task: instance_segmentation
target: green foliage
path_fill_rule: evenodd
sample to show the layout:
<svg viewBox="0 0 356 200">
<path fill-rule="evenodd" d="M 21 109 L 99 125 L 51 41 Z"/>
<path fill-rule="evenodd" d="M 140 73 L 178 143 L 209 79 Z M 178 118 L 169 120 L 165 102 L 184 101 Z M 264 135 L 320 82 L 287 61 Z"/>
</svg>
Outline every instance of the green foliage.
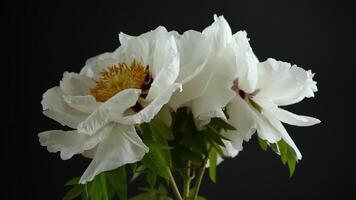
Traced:
<svg viewBox="0 0 356 200">
<path fill-rule="evenodd" d="M 67 193 L 64 197 L 63 200 L 70 200 L 74 199 L 79 196 L 81 195 L 84 190 L 84 186 L 82 185 L 74 185 Z"/>
<path fill-rule="evenodd" d="M 216 174 L 217 158 L 217 153 L 215 149 L 213 149 L 210 151 L 209 158 L 209 176 L 211 180 L 215 183 L 216 183 Z"/>
<path fill-rule="evenodd" d="M 146 193 L 142 193 L 131 198 L 129 199 L 132 200 L 173 200 L 172 198 L 168 196 L 168 192 L 166 188 L 162 185 L 160 185 L 158 189 L 148 188 L 142 188 L 141 190 L 145 192 Z"/>
<path fill-rule="evenodd" d="M 298 160 L 296 153 L 293 148 L 288 145 L 284 140 L 280 140 L 278 143 L 279 150 L 282 162 L 284 163 L 282 164 L 288 164 L 289 171 L 290 173 L 290 177 L 293 175 L 295 170 L 296 164 Z"/>
<path fill-rule="evenodd" d="M 150 150 L 144 157 L 142 160 L 142 162 L 146 167 L 155 172 L 160 176 L 166 179 L 169 179 L 169 176 L 168 167 L 165 162 L 164 157 L 158 148 L 154 146 L 149 146 Z"/>
<path fill-rule="evenodd" d="M 197 178 L 202 176 L 205 171 L 205 166 L 209 161 L 209 179 L 216 184 L 217 176 L 216 172 L 218 156 L 224 157 L 225 142 L 230 140 L 225 136 L 225 132 L 236 130 L 236 128 L 220 118 L 213 118 L 206 126 L 197 128 L 192 114 L 187 108 L 181 108 L 172 114 L 172 124 L 169 128 L 162 120 L 154 119 L 137 127 L 137 130 L 144 143 L 149 147 L 149 152 L 145 155 L 141 161 L 123 166 L 111 171 L 104 172 L 96 176 L 94 180 L 84 185 L 79 183 L 79 177 L 74 178 L 65 183 L 65 186 L 71 187 L 63 199 L 68 200 L 79 198 L 86 200 L 107 200 L 117 198 L 124 200 L 128 200 L 127 187 L 128 183 L 133 181 L 142 175 L 146 180 L 147 184 L 147 188 L 142 188 L 142 193 L 129 199 L 130 200 L 173 200 L 168 194 L 166 187 L 170 185 L 172 180 L 172 173 L 176 172 L 182 176 L 184 183 L 189 183 L 184 185 L 184 198 L 192 199 L 199 186 Z M 297 160 L 296 152 L 283 140 L 272 144 L 262 139 L 258 138 L 258 142 L 261 148 L 266 151 L 269 149 L 280 155 L 283 164 L 288 165 L 290 176 L 294 173 Z M 259 106 L 252 101 L 250 103 L 258 110 Z M 198 196 L 196 200 L 207 200 L 204 197 Z M 195 184 L 190 186 L 190 181 Z"/>
<path fill-rule="evenodd" d="M 126 172 L 125 167 L 120 167 L 118 169 L 101 173 L 94 178 L 94 180 L 86 184 L 79 184 L 79 177 L 72 179 L 65 184 L 67 186 L 73 186 L 67 193 L 62 200 L 71 200 L 81 196 L 81 199 L 100 200 L 107 200 L 111 199 L 117 195 L 121 200 L 127 200 L 127 189 Z"/>
<path fill-rule="evenodd" d="M 268 148 L 269 146 L 271 150 L 279 155 L 280 155 L 281 160 L 284 165 L 288 165 L 289 172 L 290 174 L 290 178 L 294 173 L 295 169 L 298 159 L 296 153 L 292 147 L 291 147 L 282 139 L 276 143 L 269 143 L 265 140 L 258 138 L 259 143 L 261 148 L 266 151 Z"/>
</svg>

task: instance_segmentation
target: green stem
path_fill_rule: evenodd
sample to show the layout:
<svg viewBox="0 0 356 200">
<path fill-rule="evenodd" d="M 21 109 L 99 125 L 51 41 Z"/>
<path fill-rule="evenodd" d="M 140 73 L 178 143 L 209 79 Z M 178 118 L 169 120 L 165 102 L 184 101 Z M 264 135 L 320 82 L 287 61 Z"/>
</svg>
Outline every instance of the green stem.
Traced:
<svg viewBox="0 0 356 200">
<path fill-rule="evenodd" d="M 187 167 L 185 173 L 184 180 L 183 195 L 183 199 L 186 200 L 188 199 L 190 191 L 190 184 L 194 177 L 191 174 L 191 161 L 188 161 Z"/>
<path fill-rule="evenodd" d="M 201 185 L 202 180 L 205 172 L 206 166 L 205 168 L 206 163 L 205 161 L 203 166 L 201 166 L 201 167 L 199 171 L 199 172 L 196 182 L 195 190 L 193 198 L 193 200 L 196 200 L 198 196 Z"/>
<path fill-rule="evenodd" d="M 207 161 L 208 161 L 210 152 L 212 148 L 212 146 L 211 146 L 208 151 L 208 153 L 201 166 L 199 172 L 196 182 L 194 195 L 193 196 L 193 200 L 197 200 L 197 199 L 201 185 L 202 180 L 205 173 Z"/>
<path fill-rule="evenodd" d="M 183 199 L 180 193 L 174 178 L 170 169 L 168 170 L 170 179 L 170 185 L 177 200 L 183 200 Z"/>
</svg>

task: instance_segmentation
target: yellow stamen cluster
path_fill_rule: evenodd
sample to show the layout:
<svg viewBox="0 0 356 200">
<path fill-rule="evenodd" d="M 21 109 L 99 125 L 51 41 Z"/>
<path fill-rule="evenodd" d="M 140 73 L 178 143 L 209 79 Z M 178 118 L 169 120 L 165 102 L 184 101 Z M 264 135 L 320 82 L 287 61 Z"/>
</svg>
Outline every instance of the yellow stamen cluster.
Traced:
<svg viewBox="0 0 356 200">
<path fill-rule="evenodd" d="M 120 63 L 112 66 L 105 70 L 100 73 L 100 80 L 96 82 L 96 86 L 90 89 L 90 93 L 95 97 L 97 101 L 102 102 L 106 101 L 119 92 L 126 89 L 133 88 L 140 89 L 144 83 L 145 79 L 149 72 L 147 68 L 141 63 L 135 60 L 129 66 L 124 63 Z"/>
</svg>

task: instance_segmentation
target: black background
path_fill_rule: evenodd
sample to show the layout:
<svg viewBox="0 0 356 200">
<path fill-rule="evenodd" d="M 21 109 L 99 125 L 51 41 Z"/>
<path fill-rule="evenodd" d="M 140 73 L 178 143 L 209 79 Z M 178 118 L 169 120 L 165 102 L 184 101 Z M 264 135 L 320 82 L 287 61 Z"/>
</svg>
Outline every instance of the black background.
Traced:
<svg viewBox="0 0 356 200">
<path fill-rule="evenodd" d="M 201 30 L 212 23 L 214 13 L 224 15 L 233 31 L 247 30 L 252 48 L 261 61 L 271 57 L 297 64 L 306 69 L 312 69 L 318 82 L 319 91 L 314 99 L 308 99 L 297 105 L 289 106 L 288 110 L 301 114 L 314 116 L 321 119 L 321 124 L 306 128 L 286 126 L 290 134 L 302 152 L 304 158 L 298 165 L 294 176 L 289 178 L 288 170 L 273 153 L 261 151 L 254 138 L 248 143 L 238 157 L 224 162 L 218 167 L 218 181 L 215 185 L 206 180 L 203 184 L 202 195 L 212 199 L 345 199 L 347 193 L 354 189 L 353 146 L 347 146 L 345 141 L 352 141 L 356 136 L 346 130 L 346 108 L 353 113 L 352 104 L 346 104 L 346 95 L 352 99 L 354 88 L 351 78 L 354 60 L 353 51 L 355 40 L 351 29 L 354 25 L 352 7 L 341 2 L 315 1 L 190 1 L 162 1 L 148 0 L 143 2 L 109 1 L 94 2 L 84 1 L 31 1 L 15 2 L 11 5 L 3 5 L 2 19 L 8 25 L 0 32 L 5 33 L 3 49 L 2 76 L 2 99 L 7 101 L 3 105 L 5 119 L 1 139 L 2 156 L 1 161 L 7 168 L 0 177 L 0 181 L 5 185 L 1 188 L 1 199 L 61 199 L 65 193 L 64 182 L 72 177 L 81 175 L 89 161 L 79 156 L 67 161 L 61 161 L 58 154 L 51 154 L 39 145 L 37 134 L 42 131 L 62 128 L 59 124 L 42 115 L 40 102 L 43 94 L 47 89 L 58 84 L 64 71 L 79 72 L 87 58 L 119 47 L 118 32 L 123 32 L 134 35 L 149 31 L 162 24 L 169 30 L 184 31 L 190 29 Z M 137 186 L 142 186 L 143 180 L 130 185 L 129 195 L 135 194 Z"/>
</svg>

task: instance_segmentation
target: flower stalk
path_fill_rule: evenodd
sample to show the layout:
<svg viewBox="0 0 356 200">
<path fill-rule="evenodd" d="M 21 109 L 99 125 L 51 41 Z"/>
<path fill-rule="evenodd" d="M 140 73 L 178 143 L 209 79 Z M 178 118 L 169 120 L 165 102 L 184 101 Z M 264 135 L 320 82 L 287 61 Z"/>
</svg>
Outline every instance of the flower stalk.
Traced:
<svg viewBox="0 0 356 200">
<path fill-rule="evenodd" d="M 177 200 L 184 200 L 181 195 L 177 185 L 175 181 L 174 177 L 170 169 L 167 171 L 169 172 L 170 184 L 172 190 Z"/>
</svg>

